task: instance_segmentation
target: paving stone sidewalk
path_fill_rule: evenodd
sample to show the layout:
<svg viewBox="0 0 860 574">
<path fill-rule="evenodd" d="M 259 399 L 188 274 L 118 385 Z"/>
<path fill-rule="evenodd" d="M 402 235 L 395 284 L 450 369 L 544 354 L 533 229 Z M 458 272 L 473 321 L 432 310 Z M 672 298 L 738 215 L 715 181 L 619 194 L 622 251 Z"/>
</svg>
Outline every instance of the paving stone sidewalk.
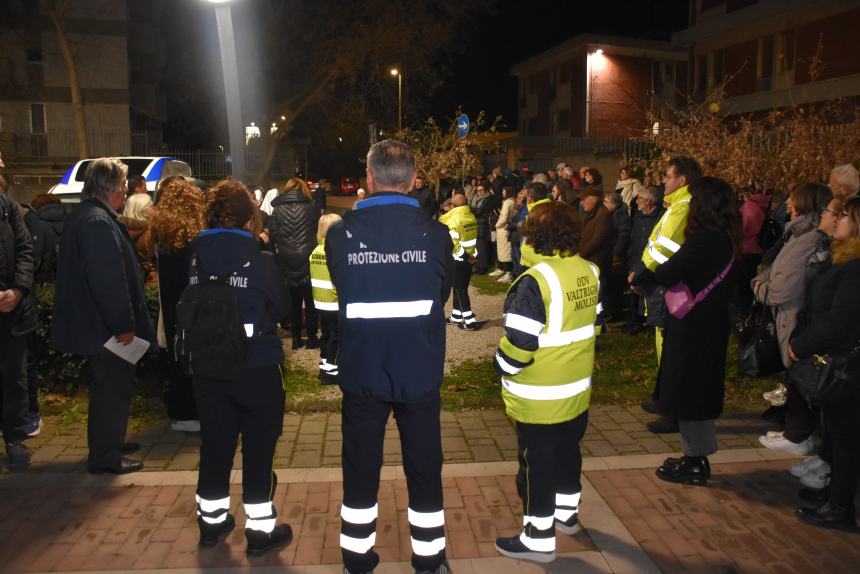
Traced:
<svg viewBox="0 0 860 574">
<path fill-rule="evenodd" d="M 800 485 L 787 471 L 793 460 L 778 460 L 713 465 L 713 479 L 707 488 L 669 484 L 656 478 L 653 468 L 585 472 L 587 478 L 664 574 L 695 572 L 722 573 L 835 574 L 860 572 L 860 534 L 818 529 L 801 523 L 794 518 L 794 508 L 804 505 L 797 496 Z"/>
<path fill-rule="evenodd" d="M 442 412 L 443 449 L 446 463 L 516 460 L 517 446 L 514 426 L 501 410 Z M 589 427 L 582 443 L 582 452 L 585 457 L 679 452 L 680 448 L 680 434 L 656 435 L 645 429 L 645 423 L 656 418 L 643 412 L 637 407 L 591 406 Z M 285 415 L 283 432 L 276 449 L 275 468 L 340 467 L 341 436 L 340 415 L 335 413 Z M 198 462 L 199 436 L 171 431 L 166 422 L 131 434 L 128 439 L 139 441 L 143 446 L 141 453 L 147 471 L 172 470 L 196 470 Z M 42 434 L 27 442 L 34 450 L 32 471 L 68 472 L 84 472 L 87 451 L 85 425 L 64 426 L 62 433 L 57 433 L 48 421 Z M 725 416 L 718 421 L 720 449 L 759 448 L 758 436 L 773 428 L 752 412 Z M 393 418 L 388 425 L 384 447 L 384 463 L 388 465 L 402 463 L 398 433 Z M 235 468 L 241 468 L 241 457 L 237 454 Z"/>
</svg>

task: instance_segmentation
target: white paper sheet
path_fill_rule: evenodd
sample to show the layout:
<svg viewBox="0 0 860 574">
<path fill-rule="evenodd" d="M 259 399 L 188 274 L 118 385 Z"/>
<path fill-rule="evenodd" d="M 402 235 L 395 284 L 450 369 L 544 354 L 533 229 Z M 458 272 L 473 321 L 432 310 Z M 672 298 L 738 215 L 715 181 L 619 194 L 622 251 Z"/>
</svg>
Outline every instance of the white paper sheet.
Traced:
<svg viewBox="0 0 860 574">
<path fill-rule="evenodd" d="M 124 345 L 117 341 L 115 337 L 110 338 L 104 345 L 105 348 L 124 360 L 132 364 L 136 364 L 147 351 L 150 347 L 150 342 L 135 336 L 130 344 Z"/>
</svg>

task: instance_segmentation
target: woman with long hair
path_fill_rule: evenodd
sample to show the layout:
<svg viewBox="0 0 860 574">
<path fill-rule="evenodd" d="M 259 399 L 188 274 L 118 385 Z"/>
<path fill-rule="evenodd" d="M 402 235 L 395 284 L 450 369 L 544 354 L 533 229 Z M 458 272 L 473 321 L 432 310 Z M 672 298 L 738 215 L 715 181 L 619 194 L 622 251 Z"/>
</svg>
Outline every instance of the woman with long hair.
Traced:
<svg viewBox="0 0 860 574">
<path fill-rule="evenodd" d="M 311 193 L 305 181 L 295 177 L 289 179 L 272 202 L 272 212 L 267 222 L 270 241 L 292 301 L 291 319 L 292 349 L 296 350 L 304 346 L 309 349 L 320 348 L 317 333 L 318 318 L 313 302 L 309 258 L 311 253 L 317 244 L 316 237 L 318 216 Z M 301 337 L 303 304 L 307 338 L 306 344 Z"/>
<path fill-rule="evenodd" d="M 229 277 L 249 346 L 243 362 L 236 373 L 225 379 L 212 379 L 198 373 L 192 376 L 201 430 L 200 461 L 196 496 L 201 548 L 216 546 L 233 529 L 235 522 L 230 512 L 230 476 L 239 436 L 242 435 L 242 499 L 246 518 L 245 531 L 248 556 L 257 556 L 289 544 L 292 538 L 291 527 L 286 524 L 276 525 L 276 511 L 272 502 L 277 481 L 273 468 L 275 449 L 283 424 L 285 393 L 281 367 L 285 359 L 275 325 L 287 314 L 287 303 L 279 271 L 270 253 L 262 251 L 253 230 L 256 206 L 244 184 L 234 180 L 223 180 L 207 193 L 205 211 L 206 228 L 190 243 L 193 253 L 190 282 L 199 285 L 201 274 Z"/>
<path fill-rule="evenodd" d="M 662 355 L 655 394 L 662 416 L 679 421 L 684 456 L 677 458 L 667 458 L 655 473 L 661 480 L 680 483 L 703 484 L 711 477 L 708 456 L 717 451 L 715 420 L 722 413 L 725 390 L 725 370 L 730 327 L 729 303 L 732 291 L 727 275 L 740 248 L 740 216 L 736 193 L 726 181 L 713 177 L 704 177 L 689 186 L 691 201 L 685 241 L 677 253 L 653 272 L 646 272 L 639 283 L 650 280 L 668 288 L 684 283 L 694 295 L 710 287 L 708 294 L 681 319 L 667 313 Z"/>
<path fill-rule="evenodd" d="M 164 181 L 159 188 L 157 204 L 151 225 L 151 234 L 159 275 L 159 299 L 166 346 L 170 363 L 170 369 L 164 395 L 167 412 L 173 431 L 199 432 L 200 426 L 195 405 L 191 378 L 185 375 L 176 360 L 174 345 L 176 330 L 176 305 L 188 284 L 188 273 L 191 263 L 191 251 L 190 244 L 204 227 L 204 193 L 191 182 L 177 177 L 171 177 Z"/>
<path fill-rule="evenodd" d="M 860 251 L 860 197 L 848 200 L 838 216 L 832 247 L 832 267 L 819 275 L 810 288 L 801 323 L 789 344 L 789 353 L 792 361 L 816 355 L 844 356 L 860 345 Z M 830 488 L 824 492 L 823 504 L 798 509 L 796 515 L 801 521 L 820 527 L 857 530 L 854 500 L 860 478 L 860 369 L 860 357 L 854 357 L 848 364 L 843 392 L 821 406 L 825 440 L 830 446 Z"/>
</svg>

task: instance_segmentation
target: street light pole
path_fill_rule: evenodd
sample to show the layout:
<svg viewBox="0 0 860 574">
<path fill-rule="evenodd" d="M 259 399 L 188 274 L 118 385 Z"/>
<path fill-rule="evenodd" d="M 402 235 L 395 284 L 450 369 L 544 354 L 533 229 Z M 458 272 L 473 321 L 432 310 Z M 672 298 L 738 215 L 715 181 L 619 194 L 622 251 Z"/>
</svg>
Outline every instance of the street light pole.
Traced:
<svg viewBox="0 0 860 574">
<path fill-rule="evenodd" d="M 403 116 L 402 107 L 402 74 L 396 69 L 391 69 L 390 73 L 392 76 L 396 75 L 398 79 L 398 131 L 402 131 L 402 120 Z"/>
<path fill-rule="evenodd" d="M 244 181 L 246 177 L 245 151 L 242 122 L 238 71 L 234 31 L 229 3 L 224 0 L 208 0 L 216 4 L 215 8 L 226 100 L 227 119 L 230 148 L 232 177 L 237 180 Z"/>
</svg>

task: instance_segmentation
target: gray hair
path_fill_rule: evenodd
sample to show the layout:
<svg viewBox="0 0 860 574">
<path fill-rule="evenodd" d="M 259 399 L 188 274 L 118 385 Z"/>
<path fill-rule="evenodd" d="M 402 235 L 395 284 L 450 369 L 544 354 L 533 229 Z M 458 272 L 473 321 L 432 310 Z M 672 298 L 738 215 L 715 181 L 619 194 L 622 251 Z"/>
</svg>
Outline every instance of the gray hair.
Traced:
<svg viewBox="0 0 860 574">
<path fill-rule="evenodd" d="M 844 164 L 836 167 L 831 171 L 831 176 L 840 184 L 848 188 L 852 194 L 857 192 L 860 187 L 860 174 L 854 166 L 850 164 Z"/>
<path fill-rule="evenodd" d="M 638 192 L 638 196 L 651 203 L 656 205 L 657 201 L 657 196 L 656 192 L 654 188 L 649 186 L 640 186 Z"/>
<path fill-rule="evenodd" d="M 130 219 L 141 221 L 148 221 L 149 219 L 146 215 L 147 210 L 153 205 L 151 197 L 146 193 L 131 195 L 126 201 L 123 213 L 124 216 Z"/>
<path fill-rule="evenodd" d="M 128 171 L 127 165 L 115 158 L 99 158 L 91 161 L 86 170 L 84 185 L 81 194 L 81 200 L 94 199 L 106 200 L 110 194 L 121 189 L 126 179 Z"/>
<path fill-rule="evenodd" d="M 384 140 L 371 146 L 367 156 L 367 169 L 372 172 L 375 183 L 380 187 L 389 187 L 399 190 L 408 190 L 415 172 L 415 156 L 412 147 L 404 143 L 393 140 Z"/>
<path fill-rule="evenodd" d="M 537 173 L 532 177 L 532 181 L 536 183 L 541 183 L 547 186 L 549 186 L 549 180 L 548 176 L 544 173 Z"/>
<path fill-rule="evenodd" d="M 561 174 L 562 176 L 567 178 L 572 177 L 574 173 L 574 169 L 570 166 L 566 166 L 561 169 Z"/>
<path fill-rule="evenodd" d="M 622 205 L 623 201 L 620 194 L 614 191 L 609 192 L 605 193 L 604 198 L 609 201 L 613 203 L 616 207 Z"/>
</svg>

